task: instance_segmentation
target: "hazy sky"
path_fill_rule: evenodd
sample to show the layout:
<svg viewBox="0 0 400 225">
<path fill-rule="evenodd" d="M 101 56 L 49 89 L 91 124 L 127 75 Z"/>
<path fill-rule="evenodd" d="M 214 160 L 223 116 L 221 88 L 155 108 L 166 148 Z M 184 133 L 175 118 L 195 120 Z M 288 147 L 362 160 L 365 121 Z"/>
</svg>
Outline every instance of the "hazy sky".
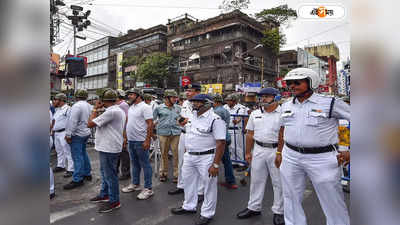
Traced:
<svg viewBox="0 0 400 225">
<path fill-rule="evenodd" d="M 78 47 L 99 38 L 103 37 L 107 32 L 116 35 L 120 32 L 126 33 L 128 29 L 147 28 L 160 24 L 166 24 L 168 20 L 181 15 L 187 13 L 200 20 L 202 20 L 219 15 L 222 11 L 217 8 L 223 0 L 134 0 L 64 0 L 67 5 L 74 4 L 78 4 L 84 7 L 85 11 L 89 9 L 92 11 L 90 17 L 95 26 L 89 27 L 89 31 L 80 32 L 80 35 L 89 37 L 86 41 L 78 40 Z M 294 49 L 309 44 L 334 41 L 339 47 L 341 60 L 346 60 L 350 54 L 350 1 L 343 0 L 341 1 L 315 1 L 309 0 L 305 1 L 259 0 L 250 0 L 249 9 L 241 11 L 248 14 L 253 14 L 267 8 L 273 7 L 287 3 L 289 7 L 297 10 L 300 4 L 308 3 L 329 2 L 342 4 L 346 9 L 346 17 L 339 21 L 309 21 L 299 18 L 291 23 L 289 28 L 283 28 L 287 38 L 287 45 L 282 49 Z M 73 45 L 71 40 L 72 36 L 66 25 L 61 25 L 61 38 L 65 41 L 54 48 L 55 52 L 65 54 L 69 46 L 72 54 Z M 59 11 L 65 11 L 69 16 L 72 10 L 66 10 L 70 7 L 65 7 Z M 69 22 L 66 18 L 62 18 L 67 22 Z"/>
</svg>

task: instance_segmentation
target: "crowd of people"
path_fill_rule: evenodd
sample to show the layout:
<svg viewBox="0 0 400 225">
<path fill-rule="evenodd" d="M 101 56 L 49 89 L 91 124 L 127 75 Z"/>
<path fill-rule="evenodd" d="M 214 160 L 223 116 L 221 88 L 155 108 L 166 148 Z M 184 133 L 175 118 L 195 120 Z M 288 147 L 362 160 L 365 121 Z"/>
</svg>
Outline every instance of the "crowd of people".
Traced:
<svg viewBox="0 0 400 225">
<path fill-rule="evenodd" d="M 184 203 L 172 209 L 171 213 L 177 215 L 196 213 L 198 202 L 202 202 L 200 216 L 196 221 L 197 225 L 209 224 L 216 212 L 218 183 L 218 177 L 221 173 L 220 166 L 224 166 L 224 181 L 220 184 L 233 190 L 238 188 L 234 174 L 233 168 L 249 168 L 251 176 L 249 200 L 245 209 L 237 213 L 237 219 L 245 219 L 261 214 L 266 182 L 269 176 L 272 182 L 274 199 L 271 207 L 274 225 L 307 225 L 306 219 L 302 205 L 307 176 L 312 182 L 328 224 L 349 225 L 349 216 L 340 182 L 341 165 L 349 163 L 350 157 L 349 151 L 338 151 L 338 121 L 344 119 L 350 121 L 350 109 L 348 104 L 337 98 L 320 95 L 315 92 L 319 84 L 318 75 L 310 69 L 298 68 L 289 72 L 284 79 L 294 95 L 282 103 L 280 91 L 272 87 L 266 87 L 257 93 L 259 101 L 256 109 L 250 109 L 240 104 L 236 94 L 231 94 L 224 98 L 220 95 L 201 94 L 201 86 L 195 83 L 185 86 L 185 92 L 178 95 L 174 89 L 165 90 L 162 104 L 157 104 L 153 96 L 145 94 L 138 88 L 133 88 L 127 91 L 106 89 L 92 105 L 87 102 L 88 93 L 84 90 L 78 90 L 75 94 L 76 101 L 71 107 L 67 103 L 67 96 L 62 93 L 56 95 L 51 105 L 56 108 L 54 113 L 50 111 L 50 132 L 54 139 L 54 143 L 57 154 L 57 165 L 54 169 L 50 168 L 51 175 L 50 199 L 55 197 L 52 171 L 56 173 L 65 171 L 64 178 L 72 177 L 71 182 L 62 187 L 66 190 L 77 188 L 92 179 L 90 161 L 86 148 L 86 144 L 91 133 L 91 129 L 95 128 L 95 150 L 99 152 L 101 179 L 101 186 L 98 194 L 89 201 L 99 203 L 98 213 L 110 212 L 120 207 L 120 190 L 124 193 L 139 191 L 137 199 L 146 200 L 155 194 L 152 185 L 153 168 L 150 162 L 150 150 L 155 141 L 159 142 L 161 160 L 158 173 L 161 183 L 171 179 L 177 187 L 167 193 L 171 195 L 184 194 Z M 120 188 L 119 179 L 131 179 L 128 186 Z M 169 178 L 169 159 L 172 155 L 172 177 Z M 143 170 L 144 184 L 140 185 L 140 175 Z"/>
</svg>

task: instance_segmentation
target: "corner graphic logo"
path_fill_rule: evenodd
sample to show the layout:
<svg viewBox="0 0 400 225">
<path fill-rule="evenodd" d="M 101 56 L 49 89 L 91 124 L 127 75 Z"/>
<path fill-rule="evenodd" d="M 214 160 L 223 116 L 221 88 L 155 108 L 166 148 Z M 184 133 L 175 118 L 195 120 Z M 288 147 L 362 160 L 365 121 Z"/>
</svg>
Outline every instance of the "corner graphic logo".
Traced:
<svg viewBox="0 0 400 225">
<path fill-rule="evenodd" d="M 326 4 L 322 5 L 310 4 L 304 4 L 299 6 L 298 10 L 298 14 L 300 18 L 305 19 L 315 19 L 320 21 L 323 20 L 340 20 L 344 18 L 346 14 L 346 10 L 345 9 L 342 5 L 336 4 Z"/>
</svg>

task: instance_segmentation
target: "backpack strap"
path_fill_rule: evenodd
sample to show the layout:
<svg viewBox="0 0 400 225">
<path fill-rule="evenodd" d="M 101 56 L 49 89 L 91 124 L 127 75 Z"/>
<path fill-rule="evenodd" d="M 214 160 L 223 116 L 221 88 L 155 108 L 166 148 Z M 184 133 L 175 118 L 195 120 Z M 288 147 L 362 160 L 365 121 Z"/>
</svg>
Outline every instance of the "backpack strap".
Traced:
<svg viewBox="0 0 400 225">
<path fill-rule="evenodd" d="M 329 117 L 327 118 L 331 118 L 334 104 L 335 102 L 335 97 L 332 97 L 331 103 L 330 104 Z"/>
</svg>

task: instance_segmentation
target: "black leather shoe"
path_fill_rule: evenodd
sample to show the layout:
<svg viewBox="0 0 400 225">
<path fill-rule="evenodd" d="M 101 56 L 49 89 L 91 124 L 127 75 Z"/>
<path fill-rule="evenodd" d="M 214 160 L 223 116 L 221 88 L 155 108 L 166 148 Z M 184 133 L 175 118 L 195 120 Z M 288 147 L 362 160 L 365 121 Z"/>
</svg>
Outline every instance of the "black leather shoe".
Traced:
<svg viewBox="0 0 400 225">
<path fill-rule="evenodd" d="M 50 199 L 53 199 L 55 197 L 55 193 L 51 193 L 53 194 L 50 194 Z"/>
<path fill-rule="evenodd" d="M 238 219 L 244 219 L 249 218 L 253 216 L 261 215 L 261 212 L 255 211 L 249 210 L 251 209 L 246 208 L 246 209 L 238 213 L 237 216 Z"/>
<path fill-rule="evenodd" d="M 84 176 L 84 180 L 88 181 L 92 181 L 92 175 L 88 175 L 90 176 Z"/>
<path fill-rule="evenodd" d="M 204 195 L 198 195 L 198 203 L 200 203 L 204 201 Z"/>
<path fill-rule="evenodd" d="M 178 188 L 168 191 L 169 196 L 170 195 L 174 195 L 184 193 L 184 189 Z"/>
<path fill-rule="evenodd" d="M 273 219 L 273 224 L 276 225 L 285 225 L 284 216 L 285 215 L 279 214 L 274 214 Z"/>
<path fill-rule="evenodd" d="M 83 181 L 84 180 L 77 182 L 72 181 L 64 186 L 64 189 L 67 190 L 73 189 L 77 187 L 82 186 L 84 184 Z"/>
<path fill-rule="evenodd" d="M 212 219 L 210 218 L 208 218 L 201 216 L 199 218 L 195 223 L 195 225 L 205 225 L 209 223 Z"/>
<path fill-rule="evenodd" d="M 65 168 L 59 167 L 55 167 L 53 170 L 54 173 L 57 173 L 65 171 Z"/>
<path fill-rule="evenodd" d="M 175 214 L 176 215 L 191 214 L 195 214 L 196 212 L 195 210 L 191 211 L 193 210 L 186 210 L 181 207 L 177 208 L 173 208 L 171 209 L 171 213 Z"/>
</svg>

